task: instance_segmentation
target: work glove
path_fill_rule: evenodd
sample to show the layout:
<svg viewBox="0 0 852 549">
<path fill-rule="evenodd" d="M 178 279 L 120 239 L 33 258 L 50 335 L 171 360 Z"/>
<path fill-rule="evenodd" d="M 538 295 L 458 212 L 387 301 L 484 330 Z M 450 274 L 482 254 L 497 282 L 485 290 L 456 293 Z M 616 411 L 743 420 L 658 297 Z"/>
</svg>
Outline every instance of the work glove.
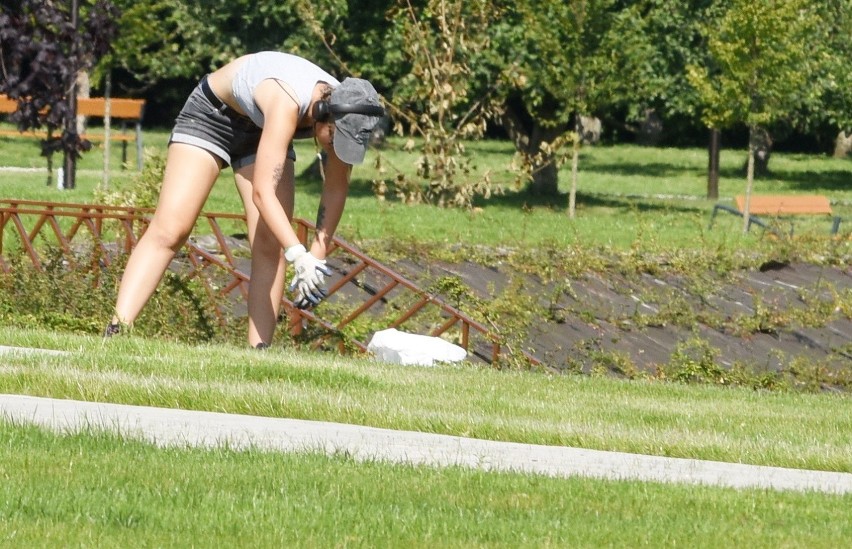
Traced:
<svg viewBox="0 0 852 549">
<path fill-rule="evenodd" d="M 317 305 L 327 294 L 323 287 L 325 283 L 325 277 L 330 276 L 331 272 L 326 265 L 326 261 L 318 259 L 308 252 L 302 244 L 289 247 L 285 252 L 285 259 L 294 266 L 295 274 L 291 281 L 289 288 L 291 292 L 296 290 L 297 294 L 293 304 L 300 309 L 307 309 Z"/>
</svg>

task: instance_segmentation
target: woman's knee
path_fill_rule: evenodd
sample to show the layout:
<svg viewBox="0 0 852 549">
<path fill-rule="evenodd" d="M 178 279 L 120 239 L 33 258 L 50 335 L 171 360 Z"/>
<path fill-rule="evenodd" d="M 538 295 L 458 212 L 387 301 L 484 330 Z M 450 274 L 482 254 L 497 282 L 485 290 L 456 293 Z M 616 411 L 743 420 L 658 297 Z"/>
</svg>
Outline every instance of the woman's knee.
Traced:
<svg viewBox="0 0 852 549">
<path fill-rule="evenodd" d="M 145 233 L 145 237 L 159 248 L 168 248 L 176 252 L 181 248 L 188 238 L 191 231 L 191 227 L 187 229 L 173 224 L 165 223 L 158 221 L 155 216 Z"/>
</svg>

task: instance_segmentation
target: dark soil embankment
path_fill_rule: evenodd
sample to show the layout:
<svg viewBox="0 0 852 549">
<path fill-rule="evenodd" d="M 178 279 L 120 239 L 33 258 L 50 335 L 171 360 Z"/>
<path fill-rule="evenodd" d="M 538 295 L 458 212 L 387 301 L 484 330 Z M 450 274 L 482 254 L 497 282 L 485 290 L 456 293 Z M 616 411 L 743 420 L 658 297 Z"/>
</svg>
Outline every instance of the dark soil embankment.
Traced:
<svg viewBox="0 0 852 549">
<path fill-rule="evenodd" d="M 754 371 L 775 371 L 805 364 L 839 370 L 852 370 L 852 323 L 850 307 L 852 296 L 852 268 L 768 262 L 757 269 L 689 277 L 662 269 L 656 274 L 623 274 L 616 270 L 559 278 L 544 284 L 537 276 L 522 276 L 505 265 L 484 266 L 473 263 L 430 263 L 427 267 L 412 261 L 400 261 L 393 267 L 414 281 L 432 280 L 444 276 L 458 277 L 479 299 L 513 299 L 507 292 L 516 294 L 518 307 L 527 311 L 527 332 L 521 338 L 533 355 L 553 369 L 590 369 L 601 366 L 626 374 L 633 368 L 651 372 L 672 361 L 673 354 L 679 351 L 684 359 L 699 361 L 709 355 L 722 367 L 746 366 Z"/>
<path fill-rule="evenodd" d="M 408 249 L 390 253 L 400 259 L 384 261 L 386 265 L 423 289 L 436 292 L 448 303 L 475 318 L 489 317 L 488 324 L 503 336 L 511 349 L 526 351 L 551 371 L 605 371 L 630 377 L 643 374 L 726 383 L 726 371 L 747 372 L 750 384 L 760 384 L 761 373 L 790 372 L 797 382 L 824 388 L 852 389 L 852 266 L 770 261 L 750 267 L 732 268 L 701 256 L 676 259 L 585 257 L 571 264 L 564 258 L 550 262 L 534 258 L 519 261 L 515 253 L 488 251 L 474 261 L 441 261 L 427 251 L 416 252 Z M 363 303 L 370 281 L 359 274 L 357 287 L 346 285 L 316 312 L 321 316 L 342 304 Z M 346 275 L 357 262 L 333 253 L 328 262 L 337 277 Z M 438 290 L 442 280 L 458 281 L 447 285 L 456 293 Z"/>
</svg>

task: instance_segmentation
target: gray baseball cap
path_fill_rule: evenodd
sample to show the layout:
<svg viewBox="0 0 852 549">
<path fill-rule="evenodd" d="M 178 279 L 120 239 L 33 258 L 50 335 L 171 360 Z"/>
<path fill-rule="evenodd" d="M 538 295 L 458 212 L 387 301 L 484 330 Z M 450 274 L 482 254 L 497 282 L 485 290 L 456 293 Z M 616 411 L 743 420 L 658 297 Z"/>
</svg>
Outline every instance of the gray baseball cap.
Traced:
<svg viewBox="0 0 852 549">
<path fill-rule="evenodd" d="M 336 112 L 336 107 L 344 111 L 356 105 L 371 105 L 381 109 L 382 105 L 378 94 L 370 82 L 363 79 L 348 77 L 341 84 L 333 89 L 329 101 L 330 110 L 333 114 L 335 123 L 335 132 L 333 144 L 336 155 L 343 161 L 351 165 L 363 163 L 372 132 L 381 119 L 381 115 L 364 114 L 353 112 Z"/>
</svg>

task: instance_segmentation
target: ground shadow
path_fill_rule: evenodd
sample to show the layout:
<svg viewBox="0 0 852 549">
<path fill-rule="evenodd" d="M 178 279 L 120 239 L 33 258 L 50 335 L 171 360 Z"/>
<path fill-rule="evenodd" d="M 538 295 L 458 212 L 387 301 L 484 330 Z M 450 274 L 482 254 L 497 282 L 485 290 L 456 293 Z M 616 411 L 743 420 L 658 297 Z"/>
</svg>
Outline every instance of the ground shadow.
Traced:
<svg viewBox="0 0 852 549">
<path fill-rule="evenodd" d="M 789 184 L 797 189 L 811 191 L 848 191 L 852 186 L 852 163 L 850 163 L 850 170 L 833 170 L 821 172 L 806 171 L 804 172 L 793 172 L 771 169 L 767 177 L 775 180 L 779 180 Z"/>
<path fill-rule="evenodd" d="M 623 162 L 617 163 L 596 163 L 591 159 L 584 163 L 581 159 L 580 170 L 583 172 L 590 172 L 626 176 L 634 176 L 638 175 L 650 177 L 672 177 L 680 175 L 693 175 L 701 170 L 694 167 L 679 167 L 664 163 L 627 163 Z"/>
<path fill-rule="evenodd" d="M 643 212 L 664 211 L 692 212 L 704 210 L 698 204 L 694 205 L 676 202 L 624 196 L 611 196 L 600 194 L 591 194 L 578 191 L 576 195 L 577 204 L 586 207 L 594 207 Z M 563 212 L 567 210 L 568 200 L 568 194 L 563 193 L 553 196 L 547 196 L 534 194 L 526 190 L 491 197 L 487 201 L 480 199 L 475 204 L 480 206 L 487 205 L 517 209 L 548 208 L 555 212 Z"/>
</svg>

